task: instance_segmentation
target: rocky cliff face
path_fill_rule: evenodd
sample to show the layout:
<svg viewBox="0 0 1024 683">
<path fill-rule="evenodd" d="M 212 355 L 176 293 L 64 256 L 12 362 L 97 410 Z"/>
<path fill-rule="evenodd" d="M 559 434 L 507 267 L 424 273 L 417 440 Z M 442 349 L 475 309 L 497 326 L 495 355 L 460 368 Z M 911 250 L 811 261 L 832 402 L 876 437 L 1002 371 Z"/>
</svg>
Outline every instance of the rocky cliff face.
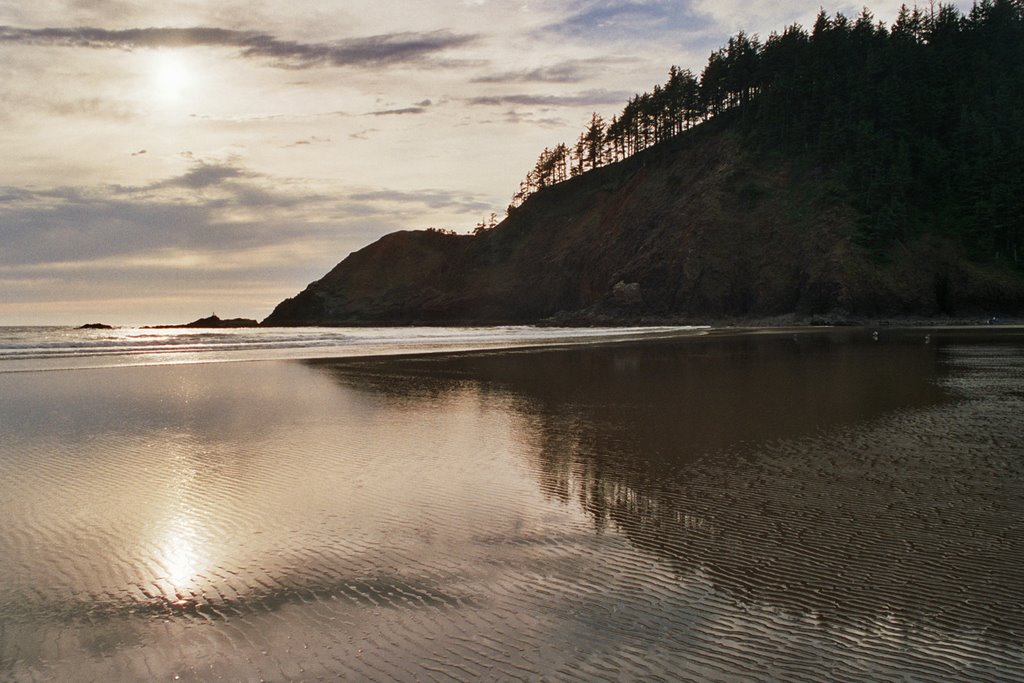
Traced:
<svg viewBox="0 0 1024 683">
<path fill-rule="evenodd" d="M 895 245 L 888 255 L 870 257 L 853 242 L 857 218 L 841 185 L 825 168 L 751 154 L 728 132 L 709 125 L 620 162 L 538 192 L 495 228 L 474 236 L 421 231 L 393 233 L 354 253 L 298 295 L 279 304 L 263 325 L 428 324 L 535 322 L 554 317 L 564 321 L 757 317 L 787 314 L 922 315 L 1015 312 L 1024 308 L 1024 284 L 1019 272 L 974 265 L 954 247 L 934 237 Z"/>
</svg>

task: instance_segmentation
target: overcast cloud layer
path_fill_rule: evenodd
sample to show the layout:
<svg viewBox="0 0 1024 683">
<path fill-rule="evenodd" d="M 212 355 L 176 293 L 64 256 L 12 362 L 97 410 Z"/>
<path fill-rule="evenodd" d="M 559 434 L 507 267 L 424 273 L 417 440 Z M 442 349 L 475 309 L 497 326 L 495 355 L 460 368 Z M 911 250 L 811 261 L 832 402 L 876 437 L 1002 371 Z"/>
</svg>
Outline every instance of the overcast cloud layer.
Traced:
<svg viewBox="0 0 1024 683">
<path fill-rule="evenodd" d="M 434 226 L 466 231 L 492 211 L 502 215 L 512 193 L 543 147 L 574 139 L 593 111 L 610 118 L 630 96 L 662 82 L 671 63 L 700 71 L 709 53 L 739 29 L 763 35 L 797 21 L 808 26 L 819 9 L 818 1 L 660 0 L 519 1 L 479 0 L 317 2 L 313 0 L 249 2 L 187 0 L 147 3 L 124 0 L 0 0 L 0 177 L 0 325 L 102 322 L 122 324 L 186 321 L 210 313 L 263 318 L 277 302 L 319 277 L 346 255 L 393 230 Z M 892 21 L 900 2 L 869 3 L 878 20 Z M 825 6 L 825 10 L 857 14 L 861 3 Z"/>
</svg>

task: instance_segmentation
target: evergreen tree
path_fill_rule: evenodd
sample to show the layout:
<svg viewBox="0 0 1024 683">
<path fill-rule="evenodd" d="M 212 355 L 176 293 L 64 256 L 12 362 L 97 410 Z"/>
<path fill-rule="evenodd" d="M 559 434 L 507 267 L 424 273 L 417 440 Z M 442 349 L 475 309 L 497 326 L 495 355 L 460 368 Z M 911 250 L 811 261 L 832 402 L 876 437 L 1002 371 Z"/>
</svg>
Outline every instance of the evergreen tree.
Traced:
<svg viewBox="0 0 1024 683">
<path fill-rule="evenodd" d="M 949 4 L 930 5 L 927 11 L 902 6 L 889 30 L 865 8 L 855 19 L 820 11 L 809 33 L 796 24 L 772 35 L 763 43 L 741 31 L 712 53 L 698 79 L 691 71 L 672 65 L 666 83 L 632 97 L 608 125 L 596 112 L 572 147 L 562 144 L 544 151 L 513 197 L 513 208 L 538 190 L 604 165 L 625 159 L 734 108 L 740 112 L 733 122 L 750 147 L 769 153 L 796 154 L 813 161 L 845 180 L 852 203 L 862 216 L 859 242 L 883 255 L 890 243 L 928 232 L 961 242 L 979 259 L 1007 261 L 1019 265 L 1024 259 L 1024 163 L 1024 0 L 978 0 L 966 16 Z"/>
</svg>

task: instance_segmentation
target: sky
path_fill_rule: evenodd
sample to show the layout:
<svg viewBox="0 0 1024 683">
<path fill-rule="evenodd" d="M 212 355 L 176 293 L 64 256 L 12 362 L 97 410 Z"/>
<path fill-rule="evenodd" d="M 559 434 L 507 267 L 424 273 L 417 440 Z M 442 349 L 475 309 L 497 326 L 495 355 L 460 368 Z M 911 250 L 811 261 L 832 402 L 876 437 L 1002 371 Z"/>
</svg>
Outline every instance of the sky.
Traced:
<svg viewBox="0 0 1024 683">
<path fill-rule="evenodd" d="M 609 119 L 633 95 L 665 81 L 670 64 L 701 71 L 709 54 L 740 29 L 764 37 L 795 22 L 809 28 L 820 8 L 855 16 L 865 3 L 823 5 L 817 0 L 418 0 L 163 0 L 0 0 L 0 325 L 182 323 L 204 316 L 265 318 L 283 298 L 294 295 L 352 252 L 395 230 L 443 227 L 466 233 L 493 211 L 502 218 L 511 196 L 544 147 L 575 139 L 594 111 Z M 868 2 L 877 19 L 891 23 L 901 2 Z"/>
</svg>

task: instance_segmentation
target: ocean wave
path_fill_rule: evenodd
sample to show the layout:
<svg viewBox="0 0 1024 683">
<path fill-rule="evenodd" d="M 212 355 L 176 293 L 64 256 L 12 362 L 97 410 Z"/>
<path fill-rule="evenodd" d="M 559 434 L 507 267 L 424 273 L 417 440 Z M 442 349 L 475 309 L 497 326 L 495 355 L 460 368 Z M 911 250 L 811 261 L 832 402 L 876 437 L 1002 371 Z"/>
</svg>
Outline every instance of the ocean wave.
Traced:
<svg viewBox="0 0 1024 683">
<path fill-rule="evenodd" d="M 108 330 L 86 330 L 68 327 L 0 327 L 0 372 L 106 367 L 111 366 L 308 358 L 338 356 L 365 356 L 476 350 L 542 345 L 612 341 L 689 333 L 705 329 L 698 327 L 567 328 L 520 326 L 492 327 L 402 327 L 306 328 L 169 329 L 119 328 Z"/>
</svg>

